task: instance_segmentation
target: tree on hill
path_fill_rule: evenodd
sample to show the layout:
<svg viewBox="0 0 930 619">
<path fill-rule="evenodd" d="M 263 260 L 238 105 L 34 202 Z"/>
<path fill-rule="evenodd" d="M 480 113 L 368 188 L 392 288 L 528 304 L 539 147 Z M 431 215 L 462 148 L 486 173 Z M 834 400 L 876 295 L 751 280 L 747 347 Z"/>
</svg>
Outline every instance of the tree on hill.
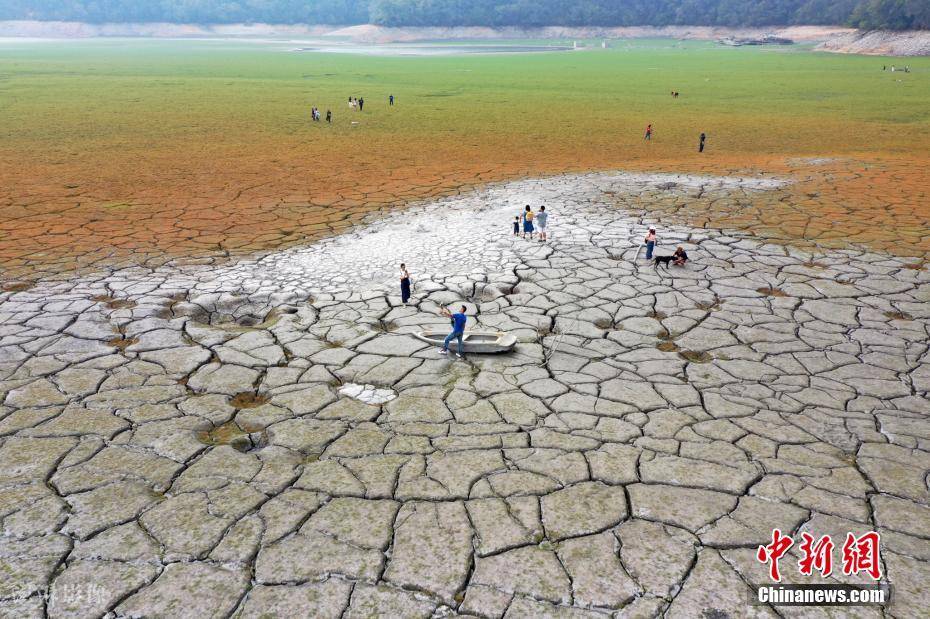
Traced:
<svg viewBox="0 0 930 619">
<path fill-rule="evenodd" d="M 851 25 L 866 29 L 930 29 L 930 0 L 144 0 L 0 0 L 0 19 L 70 20 L 96 23 L 105 22 L 250 23 L 360 24 L 369 22 L 389 26 L 639 26 L 691 25 L 720 26 L 777 26 L 799 24 Z"/>
<path fill-rule="evenodd" d="M 905 30 L 912 29 L 930 29 L 930 0 L 867 0 L 858 4 L 851 13 L 850 24 L 857 28 L 868 29 Z"/>
</svg>

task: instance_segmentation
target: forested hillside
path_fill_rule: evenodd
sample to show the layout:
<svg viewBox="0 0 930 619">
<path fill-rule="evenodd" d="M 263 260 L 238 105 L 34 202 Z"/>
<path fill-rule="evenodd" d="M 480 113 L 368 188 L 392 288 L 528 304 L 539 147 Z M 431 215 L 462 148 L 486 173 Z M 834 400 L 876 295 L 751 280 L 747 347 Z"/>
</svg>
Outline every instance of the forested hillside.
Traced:
<svg viewBox="0 0 930 619">
<path fill-rule="evenodd" d="M 864 29 L 930 29 L 930 0 L 1 0 L 0 19 L 23 19 L 103 22 L 250 23 L 360 24 L 371 23 L 389 26 L 635 26 L 642 25 L 773 26 L 803 24 L 849 25 Z"/>
</svg>

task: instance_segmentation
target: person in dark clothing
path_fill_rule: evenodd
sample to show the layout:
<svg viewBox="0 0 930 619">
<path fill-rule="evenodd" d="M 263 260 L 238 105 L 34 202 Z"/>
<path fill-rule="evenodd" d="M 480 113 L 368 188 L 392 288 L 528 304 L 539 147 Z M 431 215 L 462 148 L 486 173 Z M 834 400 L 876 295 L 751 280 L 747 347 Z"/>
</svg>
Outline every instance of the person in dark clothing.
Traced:
<svg viewBox="0 0 930 619">
<path fill-rule="evenodd" d="M 688 256 L 686 252 L 682 246 L 678 246 L 673 256 L 673 264 L 676 266 L 684 266 L 688 260 Z"/>
<path fill-rule="evenodd" d="M 326 121 L 327 123 L 331 123 L 332 121 L 332 115 L 331 110 L 327 110 L 326 117 Z"/>
<path fill-rule="evenodd" d="M 411 295 L 411 281 L 409 272 L 403 262 L 400 266 L 400 278 L 401 296 L 403 304 L 407 304 Z"/>
<path fill-rule="evenodd" d="M 703 153 L 705 146 L 706 135 L 702 132 L 700 135 L 699 142 L 699 153 Z"/>
<path fill-rule="evenodd" d="M 392 93 L 389 97 L 389 105 L 392 106 L 394 105 L 394 96 Z"/>
<path fill-rule="evenodd" d="M 362 111 L 363 109 L 364 103 L 364 99 L 362 98 L 358 99 L 359 111 Z"/>
</svg>

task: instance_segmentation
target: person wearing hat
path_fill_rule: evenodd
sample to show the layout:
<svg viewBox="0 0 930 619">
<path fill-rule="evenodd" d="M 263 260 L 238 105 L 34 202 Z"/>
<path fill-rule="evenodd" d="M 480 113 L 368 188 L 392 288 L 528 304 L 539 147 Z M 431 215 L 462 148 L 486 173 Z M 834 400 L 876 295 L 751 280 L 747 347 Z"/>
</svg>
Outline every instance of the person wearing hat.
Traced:
<svg viewBox="0 0 930 619">
<path fill-rule="evenodd" d="M 650 227 L 648 232 L 645 238 L 646 250 L 646 259 L 650 261 L 653 257 L 653 253 L 657 240 L 656 230 L 654 227 Z"/>
</svg>

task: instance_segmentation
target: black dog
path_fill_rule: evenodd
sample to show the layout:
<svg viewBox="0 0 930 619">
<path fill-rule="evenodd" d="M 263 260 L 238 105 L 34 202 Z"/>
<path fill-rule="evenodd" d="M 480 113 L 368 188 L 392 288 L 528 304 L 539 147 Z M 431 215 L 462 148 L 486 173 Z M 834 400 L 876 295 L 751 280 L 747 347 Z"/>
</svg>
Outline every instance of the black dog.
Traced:
<svg viewBox="0 0 930 619">
<path fill-rule="evenodd" d="M 654 261 L 654 268 L 658 267 L 660 263 L 664 264 L 665 268 L 668 269 L 671 262 L 676 257 L 673 255 L 666 256 L 655 256 Z"/>
</svg>

